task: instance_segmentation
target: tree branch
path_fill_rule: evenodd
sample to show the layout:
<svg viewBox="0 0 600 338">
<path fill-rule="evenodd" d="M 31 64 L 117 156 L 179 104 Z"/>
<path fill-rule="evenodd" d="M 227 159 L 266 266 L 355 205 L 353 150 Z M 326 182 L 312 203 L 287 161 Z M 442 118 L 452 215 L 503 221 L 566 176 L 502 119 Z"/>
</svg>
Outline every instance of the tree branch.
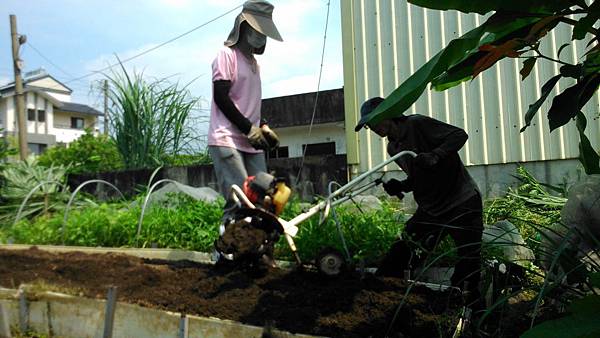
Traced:
<svg viewBox="0 0 600 338">
<path fill-rule="evenodd" d="M 549 57 L 541 53 L 538 48 L 532 48 L 531 51 L 535 51 L 537 53 L 537 57 L 551 61 L 564 65 L 568 65 L 573 66 L 572 64 L 556 59 Z"/>
</svg>

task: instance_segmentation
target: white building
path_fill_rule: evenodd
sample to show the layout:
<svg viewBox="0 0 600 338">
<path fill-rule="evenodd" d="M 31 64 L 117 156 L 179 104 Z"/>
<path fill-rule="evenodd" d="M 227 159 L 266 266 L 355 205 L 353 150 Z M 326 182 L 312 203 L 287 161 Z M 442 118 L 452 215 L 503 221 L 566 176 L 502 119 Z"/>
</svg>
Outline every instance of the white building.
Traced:
<svg viewBox="0 0 600 338">
<path fill-rule="evenodd" d="M 57 144 L 67 144 L 75 140 L 85 133 L 84 128 L 91 128 L 94 132 L 98 131 L 98 116 L 104 115 L 95 109 L 86 105 L 71 102 L 71 89 L 44 71 L 40 70 L 26 74 L 24 78 L 24 89 L 28 146 L 30 152 L 38 154 L 44 151 L 47 147 Z M 4 131 L 2 136 L 8 135 L 17 136 L 18 126 L 16 107 L 15 84 L 13 83 L 0 87 L 0 126 Z"/>
<path fill-rule="evenodd" d="M 343 89 L 334 89 L 319 92 L 316 106 L 317 93 L 313 92 L 265 99 L 262 102 L 262 117 L 267 120 L 269 126 L 275 130 L 280 137 L 280 147 L 270 155 L 270 158 L 291 158 L 302 157 L 306 147 L 306 156 L 321 155 L 346 155 L 346 149 L 344 110 L 344 96 Z"/>
</svg>

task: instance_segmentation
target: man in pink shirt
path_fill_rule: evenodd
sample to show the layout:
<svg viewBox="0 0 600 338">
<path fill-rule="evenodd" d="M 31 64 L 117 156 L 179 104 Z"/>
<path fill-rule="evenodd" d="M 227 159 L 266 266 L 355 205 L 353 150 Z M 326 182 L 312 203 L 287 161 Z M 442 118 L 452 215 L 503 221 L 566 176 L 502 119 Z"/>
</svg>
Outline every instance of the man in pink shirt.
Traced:
<svg viewBox="0 0 600 338">
<path fill-rule="evenodd" d="M 208 134 L 209 152 L 214 164 L 215 171 L 221 191 L 226 201 L 222 223 L 219 230 L 222 236 L 228 220 L 231 218 L 236 207 L 230 196 L 230 188 L 234 183 L 241 187 L 246 178 L 260 172 L 266 172 L 266 163 L 263 151 L 278 146 L 278 136 L 265 125 L 261 125 L 261 89 L 260 68 L 253 54 L 262 54 L 265 49 L 267 36 L 278 41 L 282 39 L 272 19 L 273 4 L 262 0 L 249 0 L 244 3 L 242 11 L 236 18 L 234 26 L 224 46 L 219 52 L 212 65 L 213 97 Z"/>
</svg>

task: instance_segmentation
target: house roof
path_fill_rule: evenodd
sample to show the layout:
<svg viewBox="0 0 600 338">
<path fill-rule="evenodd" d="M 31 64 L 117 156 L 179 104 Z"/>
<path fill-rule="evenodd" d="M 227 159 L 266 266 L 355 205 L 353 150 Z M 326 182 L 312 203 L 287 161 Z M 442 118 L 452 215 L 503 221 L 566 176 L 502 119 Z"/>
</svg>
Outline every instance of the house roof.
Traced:
<svg viewBox="0 0 600 338">
<path fill-rule="evenodd" d="M 42 74 L 25 78 L 23 79 L 23 83 L 24 89 L 28 88 L 32 88 L 51 91 L 66 93 L 72 93 L 72 90 L 67 86 L 55 78 L 48 74 L 42 73 Z M 1 87 L 0 88 L 0 93 L 8 92 L 9 91 L 13 91 L 15 86 L 15 82 L 14 81 Z M 35 82 L 41 82 L 45 79 L 49 79 L 51 82 L 55 82 L 56 84 L 50 87 L 42 84 L 38 85 L 34 85 Z"/>
<path fill-rule="evenodd" d="M 269 126 L 278 128 L 285 127 L 310 125 L 315 106 L 316 92 L 307 93 L 271 98 L 262 100 L 262 108 L 261 113 L 262 117 L 268 121 Z M 319 92 L 317 105 L 313 124 L 319 124 L 344 121 L 344 101 L 343 88 L 327 90 Z"/>
<path fill-rule="evenodd" d="M 23 93 L 35 93 L 40 96 L 52 103 L 54 107 L 62 107 L 63 103 L 57 99 L 46 92 L 36 88 L 25 88 Z M 14 96 L 15 92 L 14 91 L 10 92 L 8 91 L 4 91 L 6 92 L 0 92 L 0 98 L 4 98 Z"/>
<path fill-rule="evenodd" d="M 71 112 L 83 114 L 99 116 L 105 115 L 101 112 L 87 105 L 83 104 L 68 102 L 61 102 L 62 105 L 54 109 L 57 111 L 64 112 Z"/>
</svg>

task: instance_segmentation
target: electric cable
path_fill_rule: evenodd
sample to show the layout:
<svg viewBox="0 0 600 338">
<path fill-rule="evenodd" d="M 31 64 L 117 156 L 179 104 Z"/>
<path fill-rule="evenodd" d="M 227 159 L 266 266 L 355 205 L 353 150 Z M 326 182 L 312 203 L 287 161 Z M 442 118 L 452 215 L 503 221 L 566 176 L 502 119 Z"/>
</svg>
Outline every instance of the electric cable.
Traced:
<svg viewBox="0 0 600 338">
<path fill-rule="evenodd" d="M 75 81 L 80 80 L 105 71 L 110 69 L 118 65 L 123 64 L 153 51 L 162 47 L 187 35 L 227 15 L 233 12 L 242 6 L 241 4 L 230 10 L 214 18 L 179 35 L 166 41 L 130 57 L 96 71 L 93 71 L 85 75 L 66 81 L 65 83 L 69 83 Z"/>
<path fill-rule="evenodd" d="M 312 133 L 312 130 L 316 113 L 319 96 L 321 80 L 322 76 L 323 66 L 325 51 L 328 26 L 330 11 L 330 6 L 331 0 L 328 0 L 327 5 L 327 10 L 325 28 L 322 48 L 320 68 L 318 78 L 316 95 L 312 115 L 310 125 L 309 124 L 308 138 L 309 140 Z M 306 155 L 306 152 L 309 146 L 307 143 L 303 150 L 302 158 L 299 170 L 296 179 L 296 185 L 299 184 L 302 171 Z"/>
<path fill-rule="evenodd" d="M 74 76 L 70 74 L 57 65 L 48 58 L 42 53 L 33 45 L 29 42 L 26 42 L 26 44 L 30 47 L 41 57 L 51 65 L 53 66 L 64 74 L 68 76 L 69 78 L 73 78 Z"/>
<path fill-rule="evenodd" d="M 80 81 L 84 79 L 97 74 L 113 68 L 118 65 L 123 64 L 153 51 L 160 48 L 185 36 L 190 34 L 195 31 L 206 26 L 211 23 L 233 12 L 244 5 L 239 5 L 227 11 L 216 17 L 177 36 L 157 45 L 125 59 L 118 62 L 110 65 L 98 70 L 92 71 L 90 73 L 77 77 L 69 76 L 72 78 L 62 82 L 65 85 L 76 81 Z M 60 68 L 48 59 L 42 55 L 43 54 L 29 43 L 25 44 L 30 46 L 43 58 L 51 64 L 56 67 L 60 70 Z M 51 86 L 49 89 L 53 89 Z M 60 71 L 64 72 L 63 70 Z"/>
</svg>

